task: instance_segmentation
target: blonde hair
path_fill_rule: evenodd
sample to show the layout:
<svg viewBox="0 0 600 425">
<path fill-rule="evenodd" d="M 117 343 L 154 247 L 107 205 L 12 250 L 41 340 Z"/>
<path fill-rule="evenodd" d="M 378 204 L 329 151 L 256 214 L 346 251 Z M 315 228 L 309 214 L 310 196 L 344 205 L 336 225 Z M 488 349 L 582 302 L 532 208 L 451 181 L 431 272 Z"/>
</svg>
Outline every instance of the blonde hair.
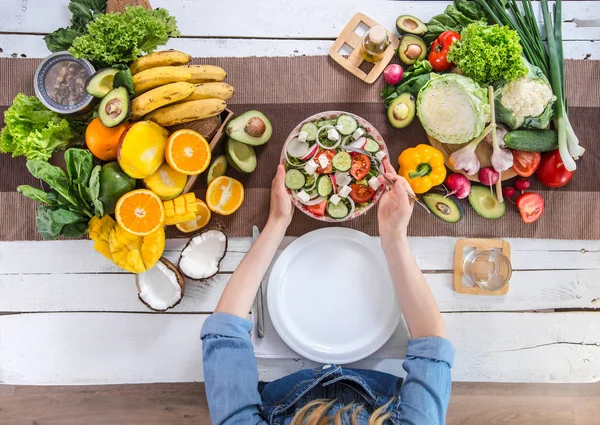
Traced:
<svg viewBox="0 0 600 425">
<path fill-rule="evenodd" d="M 343 415 L 351 411 L 351 425 L 358 425 L 358 415 L 365 410 L 363 406 L 358 404 L 350 404 L 343 407 L 336 412 L 334 416 L 327 414 L 337 400 L 318 399 L 309 403 L 297 412 L 290 425 L 341 425 Z M 391 401 L 377 409 L 372 413 L 369 419 L 368 425 L 383 425 L 390 417 L 391 413 L 384 413 L 387 409 Z"/>
</svg>

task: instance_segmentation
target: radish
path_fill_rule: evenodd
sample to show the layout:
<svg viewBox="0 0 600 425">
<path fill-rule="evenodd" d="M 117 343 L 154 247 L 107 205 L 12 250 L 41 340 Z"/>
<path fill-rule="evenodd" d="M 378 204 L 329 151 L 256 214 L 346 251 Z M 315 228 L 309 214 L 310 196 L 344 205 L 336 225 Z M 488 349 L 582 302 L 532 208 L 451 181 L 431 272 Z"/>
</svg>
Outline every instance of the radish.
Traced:
<svg viewBox="0 0 600 425">
<path fill-rule="evenodd" d="M 490 187 L 490 188 L 498 182 L 500 176 L 498 172 L 492 167 L 488 166 L 483 168 L 479 171 L 479 179 L 482 184 Z"/>
<path fill-rule="evenodd" d="M 515 180 L 514 185 L 517 190 L 522 191 L 527 190 L 530 186 L 530 180 L 527 178 L 523 177 L 519 177 Z"/>
<path fill-rule="evenodd" d="M 454 195 L 459 199 L 464 199 L 470 194 L 471 190 L 471 184 L 467 177 L 460 173 L 454 173 L 449 175 L 446 179 L 445 184 L 450 191 L 447 196 Z"/>
<path fill-rule="evenodd" d="M 403 77 L 403 71 L 402 67 L 398 64 L 389 64 L 385 69 L 383 73 L 385 82 L 391 85 L 395 85 L 400 83 Z"/>
<path fill-rule="evenodd" d="M 508 199 L 511 199 L 515 196 L 516 192 L 515 188 L 513 187 L 504 187 L 502 190 L 503 196 Z"/>
</svg>

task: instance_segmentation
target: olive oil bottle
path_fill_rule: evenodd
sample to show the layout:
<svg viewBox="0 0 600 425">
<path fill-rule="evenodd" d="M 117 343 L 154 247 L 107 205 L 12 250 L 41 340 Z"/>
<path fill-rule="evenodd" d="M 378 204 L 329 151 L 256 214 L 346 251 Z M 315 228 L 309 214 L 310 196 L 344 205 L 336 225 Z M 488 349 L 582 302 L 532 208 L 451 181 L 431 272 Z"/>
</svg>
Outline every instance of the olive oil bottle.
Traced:
<svg viewBox="0 0 600 425">
<path fill-rule="evenodd" d="M 377 62 L 382 59 L 387 48 L 390 44 L 390 41 L 386 31 L 382 26 L 374 26 L 367 31 L 363 36 L 360 51 L 363 58 L 367 61 L 373 63 Z"/>
</svg>

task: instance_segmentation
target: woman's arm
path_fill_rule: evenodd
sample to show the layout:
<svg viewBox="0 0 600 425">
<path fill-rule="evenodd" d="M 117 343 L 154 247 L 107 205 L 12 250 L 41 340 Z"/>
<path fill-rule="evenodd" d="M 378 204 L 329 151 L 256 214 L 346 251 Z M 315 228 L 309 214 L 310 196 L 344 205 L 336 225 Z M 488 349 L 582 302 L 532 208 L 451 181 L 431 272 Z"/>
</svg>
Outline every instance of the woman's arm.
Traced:
<svg viewBox="0 0 600 425">
<path fill-rule="evenodd" d="M 216 425 L 265 424 L 259 414 L 261 399 L 258 390 L 258 372 L 252 344 L 249 334 L 252 326 L 247 317 L 259 286 L 291 220 L 293 209 L 284 185 L 285 170 L 280 166 L 273 182 L 271 200 L 271 208 L 268 221 L 260 236 L 232 275 L 213 314 L 206 320 L 201 333 L 203 344 L 203 361 L 205 385 L 212 423 Z"/>
<path fill-rule="evenodd" d="M 379 203 L 379 227 L 381 242 L 383 248 L 402 312 L 412 337 L 417 338 L 429 336 L 445 337 L 446 333 L 442 317 L 428 285 L 411 252 L 407 237 L 407 229 L 413 209 L 413 202 L 409 197 L 408 190 L 412 193 L 412 189 L 406 180 L 395 173 L 390 163 L 386 160 L 385 165 L 387 171 L 384 176 L 396 183 L 392 184 L 380 175 L 379 181 L 384 184 L 388 190 L 382 197 Z"/>
<path fill-rule="evenodd" d="M 285 187 L 285 168 L 279 164 L 272 186 L 270 214 L 266 225 L 258 238 L 234 272 L 227 285 L 214 312 L 226 313 L 241 317 L 246 318 L 250 310 L 260 284 L 284 236 L 293 214 L 293 208 Z"/>
</svg>

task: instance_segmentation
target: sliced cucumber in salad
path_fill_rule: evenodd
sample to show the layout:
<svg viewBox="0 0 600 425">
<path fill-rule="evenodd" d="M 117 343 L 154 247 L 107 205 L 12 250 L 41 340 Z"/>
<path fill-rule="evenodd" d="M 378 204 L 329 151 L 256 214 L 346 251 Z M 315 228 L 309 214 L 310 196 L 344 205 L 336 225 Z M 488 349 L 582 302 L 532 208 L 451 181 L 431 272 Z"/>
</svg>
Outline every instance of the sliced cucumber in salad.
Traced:
<svg viewBox="0 0 600 425">
<path fill-rule="evenodd" d="M 350 135 L 358 128 L 358 124 L 355 119 L 348 115 L 342 115 L 337 118 L 336 127 L 342 135 Z"/>
<path fill-rule="evenodd" d="M 285 183 L 286 187 L 292 190 L 298 190 L 304 187 L 306 182 L 306 178 L 299 170 L 295 169 L 289 169 L 286 173 L 285 179 Z"/>
<path fill-rule="evenodd" d="M 364 148 L 367 152 L 374 153 L 378 152 L 380 149 L 380 145 L 375 141 L 372 139 L 368 138 L 367 137 L 365 146 Z"/>
<path fill-rule="evenodd" d="M 345 151 L 341 151 L 336 153 L 332 160 L 332 165 L 336 170 L 344 172 L 350 170 L 352 163 L 352 159 L 349 153 Z"/>
<path fill-rule="evenodd" d="M 317 192 L 319 196 L 326 197 L 330 196 L 333 192 L 333 184 L 331 178 L 327 175 L 322 175 L 318 177 L 317 182 Z"/>
<path fill-rule="evenodd" d="M 342 219 L 349 215 L 349 209 L 345 202 L 340 202 L 336 205 L 331 202 L 327 202 L 327 211 L 328 215 L 335 219 Z"/>
<path fill-rule="evenodd" d="M 311 123 L 306 123 L 301 127 L 300 131 L 302 132 L 306 132 L 307 136 L 306 140 L 309 141 L 314 141 L 316 140 L 318 128 L 317 127 L 314 123 L 310 122 Z"/>
<path fill-rule="evenodd" d="M 324 120 L 324 119 L 315 122 L 316 127 L 320 129 L 321 127 L 328 126 L 335 126 L 337 121 L 336 119 Z"/>
</svg>

